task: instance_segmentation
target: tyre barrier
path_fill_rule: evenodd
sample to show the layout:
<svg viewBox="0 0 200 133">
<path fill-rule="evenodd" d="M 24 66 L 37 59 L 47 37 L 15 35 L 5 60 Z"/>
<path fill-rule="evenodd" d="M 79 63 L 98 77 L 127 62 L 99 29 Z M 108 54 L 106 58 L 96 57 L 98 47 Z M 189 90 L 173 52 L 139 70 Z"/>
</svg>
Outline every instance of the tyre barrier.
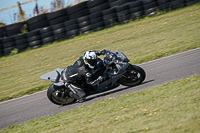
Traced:
<svg viewBox="0 0 200 133">
<path fill-rule="evenodd" d="M 61 23 L 59 24 L 50 26 L 52 27 L 52 30 L 54 34 L 54 39 L 55 41 L 59 41 L 63 40 L 67 38 L 66 33 L 66 31 L 64 27 L 65 27 L 64 24 L 65 23 Z M 48 43 L 53 43 L 51 41 Z M 52 39 L 50 40 L 53 40 L 53 36 Z"/>
<path fill-rule="evenodd" d="M 18 50 L 18 52 L 22 52 L 26 50 L 28 47 L 28 38 L 27 34 L 23 34 L 21 35 L 15 36 L 15 43 L 16 47 Z"/>
<path fill-rule="evenodd" d="M 47 19 L 47 17 L 48 13 L 46 14 L 39 15 L 29 19 L 28 21 L 27 19 L 28 29 L 29 31 L 33 31 L 37 29 L 39 29 L 45 27 L 49 25 L 49 23 Z"/>
<path fill-rule="evenodd" d="M 79 25 L 80 33 L 81 34 L 83 34 L 88 33 L 92 31 L 92 26 L 90 24 L 90 18 L 88 14 L 87 16 L 81 17 L 77 19 Z"/>
<path fill-rule="evenodd" d="M 110 4 L 109 4 L 108 0 L 97 0 L 93 1 L 89 1 L 87 4 L 88 8 L 89 8 L 90 14 L 95 13 L 97 13 L 110 8 Z"/>
<path fill-rule="evenodd" d="M 67 38 L 72 38 L 80 34 L 79 31 L 79 27 L 78 20 L 77 19 L 74 19 L 64 22 L 66 32 L 67 36 Z"/>
<path fill-rule="evenodd" d="M 3 49 L 4 55 L 9 55 L 13 49 L 14 50 L 16 48 L 15 45 L 15 36 L 10 36 L 12 37 L 3 38 L 2 41 L 3 45 Z"/>
<path fill-rule="evenodd" d="M 7 37 L 6 32 L 6 27 L 4 26 L 5 27 L 0 27 L 0 38 L 2 38 Z"/>
<path fill-rule="evenodd" d="M 111 8 L 110 8 L 106 10 L 102 11 L 104 23 L 106 28 L 108 28 L 116 25 L 118 21 L 118 19 L 116 9 L 117 7 L 116 6 Z"/>
<path fill-rule="evenodd" d="M 166 12 L 170 10 L 171 9 L 171 5 L 170 0 L 157 0 L 158 8 L 158 10 Z"/>
<path fill-rule="evenodd" d="M 90 19 L 90 23 L 92 26 L 92 30 L 95 31 L 103 30 L 105 28 L 105 24 L 104 23 L 102 11 L 94 13 L 93 13 L 89 15 Z"/>
<path fill-rule="evenodd" d="M 124 24 L 129 22 L 131 17 L 129 5 L 129 3 L 125 4 L 124 4 L 120 6 L 117 6 L 116 9 L 118 20 L 118 21 L 120 24 Z"/>
<path fill-rule="evenodd" d="M 47 18 L 49 22 L 49 25 L 54 25 L 65 22 L 65 21 L 69 20 L 68 13 L 67 14 L 67 9 L 62 9 L 55 12 L 51 13 L 50 12 L 47 16 Z"/>
<path fill-rule="evenodd" d="M 40 33 L 40 29 L 27 33 L 28 39 L 28 45 L 31 49 L 35 49 L 41 47 L 43 43 L 42 42 L 42 38 Z"/>
<path fill-rule="evenodd" d="M 162 11 L 166 12 L 194 4 L 200 2 L 199 0 L 91 0 L 82 2 L 74 6 L 66 8 L 50 13 L 48 13 L 33 17 L 24 22 L 17 23 L 6 26 L 0 27 L 0 56 L 9 55 L 16 47 L 20 53 L 28 48 L 35 49 L 47 44 L 52 43 L 55 41 L 60 41 L 68 38 L 72 38 L 81 34 L 88 33 L 92 31 L 97 31 L 114 26 L 114 25 L 127 23 L 131 21 L 153 15 L 158 11 Z M 24 28 L 27 28 L 29 32 L 20 35 L 20 34 Z"/>
<path fill-rule="evenodd" d="M 19 22 L 21 23 L 17 23 L 6 26 L 6 33 L 8 37 L 15 35 L 20 34 L 24 27 L 25 29 L 27 26 L 27 22 Z"/>
</svg>

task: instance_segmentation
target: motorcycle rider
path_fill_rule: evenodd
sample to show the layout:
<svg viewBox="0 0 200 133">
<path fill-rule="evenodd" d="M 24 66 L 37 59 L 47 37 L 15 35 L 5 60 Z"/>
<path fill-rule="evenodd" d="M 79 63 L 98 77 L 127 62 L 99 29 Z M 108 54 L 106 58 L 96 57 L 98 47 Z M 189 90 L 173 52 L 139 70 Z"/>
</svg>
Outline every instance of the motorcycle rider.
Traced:
<svg viewBox="0 0 200 133">
<path fill-rule="evenodd" d="M 82 87 L 83 86 L 84 86 L 88 88 L 95 89 L 95 87 L 98 83 L 102 82 L 105 78 L 105 76 L 99 75 L 101 72 L 103 65 L 103 61 L 99 58 L 96 56 L 103 55 L 106 53 L 106 50 L 101 50 L 103 51 L 86 51 L 83 55 L 82 57 L 81 57 L 73 64 L 72 65 L 65 68 L 62 74 L 62 78 L 64 82 L 66 87 L 68 87 L 71 91 L 69 94 L 80 102 L 83 102 L 86 96 L 86 93 Z"/>
</svg>

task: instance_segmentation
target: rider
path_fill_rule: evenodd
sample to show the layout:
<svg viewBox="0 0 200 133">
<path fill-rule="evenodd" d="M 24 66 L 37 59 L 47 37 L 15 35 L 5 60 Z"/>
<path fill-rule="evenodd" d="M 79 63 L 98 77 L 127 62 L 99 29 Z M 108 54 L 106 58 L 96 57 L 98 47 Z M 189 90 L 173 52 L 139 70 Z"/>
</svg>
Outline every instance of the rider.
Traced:
<svg viewBox="0 0 200 133">
<path fill-rule="evenodd" d="M 104 80 L 105 76 L 102 76 L 100 69 L 101 70 L 103 66 L 103 61 L 99 58 L 97 56 L 106 54 L 106 50 L 101 50 L 103 51 L 86 51 L 83 55 L 82 57 L 81 57 L 73 64 L 64 69 L 62 76 L 62 78 L 64 82 L 66 87 L 68 87 L 71 91 L 70 96 L 74 97 L 75 98 L 80 102 L 81 102 L 85 99 L 86 95 L 86 93 L 82 87 L 82 86 L 86 86 L 84 87 L 94 89 L 96 85 Z"/>
</svg>

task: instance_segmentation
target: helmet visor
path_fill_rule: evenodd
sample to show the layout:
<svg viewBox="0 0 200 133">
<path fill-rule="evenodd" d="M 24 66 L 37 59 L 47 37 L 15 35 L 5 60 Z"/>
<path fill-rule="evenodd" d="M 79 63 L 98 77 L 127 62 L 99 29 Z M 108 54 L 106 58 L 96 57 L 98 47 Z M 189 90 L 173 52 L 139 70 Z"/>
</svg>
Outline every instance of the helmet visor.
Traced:
<svg viewBox="0 0 200 133">
<path fill-rule="evenodd" d="M 97 63 L 97 59 L 90 59 L 86 60 L 88 64 L 92 65 L 90 66 L 95 66 Z"/>
</svg>

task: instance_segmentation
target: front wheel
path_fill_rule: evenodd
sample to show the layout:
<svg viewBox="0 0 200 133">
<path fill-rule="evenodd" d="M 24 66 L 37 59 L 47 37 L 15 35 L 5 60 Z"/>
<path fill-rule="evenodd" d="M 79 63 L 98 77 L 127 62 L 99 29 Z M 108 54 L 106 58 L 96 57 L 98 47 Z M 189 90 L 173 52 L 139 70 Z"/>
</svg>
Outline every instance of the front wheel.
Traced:
<svg viewBox="0 0 200 133">
<path fill-rule="evenodd" d="M 65 105 L 70 104 L 76 102 L 76 99 L 71 97 L 67 94 L 65 92 L 66 88 L 65 90 L 64 85 L 63 87 L 59 86 L 55 86 L 53 83 L 48 89 L 47 92 L 47 96 L 50 101 L 55 104 L 60 105 Z"/>
<path fill-rule="evenodd" d="M 127 72 L 124 74 L 122 76 L 119 80 L 119 83 L 126 86 L 134 86 L 142 83 L 144 80 L 146 76 L 146 73 L 145 72 L 141 67 L 133 65 L 129 64 L 131 65 L 127 68 Z"/>
</svg>

